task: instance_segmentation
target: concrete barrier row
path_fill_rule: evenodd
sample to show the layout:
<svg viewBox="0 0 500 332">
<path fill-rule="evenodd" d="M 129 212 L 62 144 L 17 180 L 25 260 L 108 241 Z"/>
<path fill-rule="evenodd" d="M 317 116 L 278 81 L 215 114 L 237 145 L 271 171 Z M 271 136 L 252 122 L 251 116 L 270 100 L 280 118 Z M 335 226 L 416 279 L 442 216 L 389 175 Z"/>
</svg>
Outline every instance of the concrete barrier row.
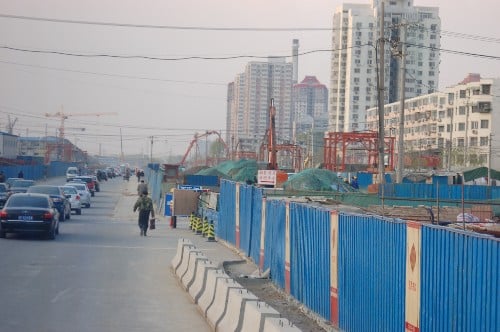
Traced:
<svg viewBox="0 0 500 332">
<path fill-rule="evenodd" d="M 178 242 L 176 255 L 171 263 L 173 271 L 183 286 L 215 332 L 235 331 L 250 332 L 257 331 L 261 332 L 288 331 L 301 331 L 285 318 L 281 318 L 279 312 L 267 305 L 233 279 L 228 276 L 224 271 L 213 264 L 201 251 L 197 250 L 191 241 L 181 238 Z"/>
</svg>

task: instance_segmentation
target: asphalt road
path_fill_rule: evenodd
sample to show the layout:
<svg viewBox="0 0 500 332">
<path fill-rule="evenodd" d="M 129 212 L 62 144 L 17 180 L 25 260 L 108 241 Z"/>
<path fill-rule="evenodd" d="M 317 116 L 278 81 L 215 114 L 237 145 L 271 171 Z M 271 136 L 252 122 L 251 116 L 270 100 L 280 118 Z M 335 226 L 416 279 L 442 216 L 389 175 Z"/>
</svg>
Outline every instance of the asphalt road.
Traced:
<svg viewBox="0 0 500 332">
<path fill-rule="evenodd" d="M 82 331 L 211 331 L 208 325 L 170 270 L 170 263 L 175 254 L 178 237 L 166 224 L 159 223 L 156 230 L 149 232 L 148 237 L 140 237 L 137 222 L 137 214 L 133 215 L 129 199 L 124 202 L 123 197 L 134 195 L 126 190 L 130 185 L 119 177 L 102 183 L 101 190 L 92 199 L 92 208 L 84 208 L 79 216 L 73 213 L 70 220 L 60 224 L 60 234 L 53 242 L 38 236 L 9 234 L 6 239 L 0 239 L 0 332 Z M 64 178 L 48 180 L 53 184 L 64 184 Z"/>
</svg>

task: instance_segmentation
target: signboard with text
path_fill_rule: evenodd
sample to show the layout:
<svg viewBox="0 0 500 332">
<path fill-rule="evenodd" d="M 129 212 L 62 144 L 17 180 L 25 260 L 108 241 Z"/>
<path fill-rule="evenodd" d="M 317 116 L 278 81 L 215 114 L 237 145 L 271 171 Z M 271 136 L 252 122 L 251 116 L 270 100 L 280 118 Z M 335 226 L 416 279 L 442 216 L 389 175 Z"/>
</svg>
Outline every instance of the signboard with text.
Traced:
<svg viewBox="0 0 500 332">
<path fill-rule="evenodd" d="M 257 179 L 259 185 L 270 185 L 274 186 L 276 185 L 276 181 L 277 175 L 276 177 L 277 171 L 275 170 L 258 170 Z"/>
</svg>

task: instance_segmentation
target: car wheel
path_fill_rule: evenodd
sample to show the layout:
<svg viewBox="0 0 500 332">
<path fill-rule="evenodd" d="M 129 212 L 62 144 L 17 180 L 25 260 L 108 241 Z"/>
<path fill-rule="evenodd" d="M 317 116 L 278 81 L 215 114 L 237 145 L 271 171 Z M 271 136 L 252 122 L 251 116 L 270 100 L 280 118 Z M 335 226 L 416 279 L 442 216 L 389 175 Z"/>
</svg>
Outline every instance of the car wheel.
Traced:
<svg viewBox="0 0 500 332">
<path fill-rule="evenodd" d="M 90 208 L 91 206 L 91 204 L 89 202 L 87 205 L 87 208 Z"/>
<path fill-rule="evenodd" d="M 81 209 L 77 209 L 76 212 L 77 215 L 81 215 L 82 211 Z"/>
<path fill-rule="evenodd" d="M 92 190 L 91 195 L 92 198 L 93 196 L 94 198 L 95 194 Z"/>
<path fill-rule="evenodd" d="M 58 224 L 55 230 L 55 234 L 58 235 L 59 233 L 59 224 Z"/>
<path fill-rule="evenodd" d="M 49 230 L 47 235 L 48 239 L 53 240 L 55 239 L 56 232 L 56 228 L 55 227 L 51 227 L 50 230 Z"/>
<path fill-rule="evenodd" d="M 0 230 L 0 238 L 5 238 L 6 236 L 6 232 L 2 230 Z"/>
</svg>

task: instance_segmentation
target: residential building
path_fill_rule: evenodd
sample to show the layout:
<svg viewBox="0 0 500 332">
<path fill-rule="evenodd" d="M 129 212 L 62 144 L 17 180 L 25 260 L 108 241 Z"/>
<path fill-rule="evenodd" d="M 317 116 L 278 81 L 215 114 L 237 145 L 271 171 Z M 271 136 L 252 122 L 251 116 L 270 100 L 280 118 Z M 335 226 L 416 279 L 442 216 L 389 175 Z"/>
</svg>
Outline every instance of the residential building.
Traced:
<svg viewBox="0 0 500 332">
<path fill-rule="evenodd" d="M 276 120 L 275 125 L 277 138 L 277 142 L 289 142 L 292 138 L 291 99 L 293 68 L 292 63 L 287 63 L 284 58 L 269 58 L 268 62 L 251 62 L 246 65 L 245 72 L 236 76 L 235 81 L 228 84 L 228 98 L 227 133 L 226 137 L 234 150 L 237 144 L 247 144 L 246 148 L 257 151 L 265 136 L 268 126 L 270 102 L 273 98 L 276 111 Z"/>
<path fill-rule="evenodd" d="M 440 167 L 449 170 L 459 170 L 465 167 L 488 166 L 490 162 L 493 169 L 500 169 L 500 139 L 498 129 L 494 124 L 500 122 L 500 79 L 483 79 L 477 74 L 471 74 L 457 85 L 447 88 L 442 92 L 437 92 L 405 100 L 404 121 L 404 138 L 405 166 L 409 167 L 410 161 L 418 162 L 416 166 L 423 166 L 423 159 L 437 156 L 440 160 Z M 397 144 L 399 137 L 400 109 L 400 101 L 384 105 L 384 118 L 385 136 L 396 137 L 396 151 L 400 150 Z M 378 131 L 378 112 L 376 107 L 367 110 L 367 130 Z"/>
<path fill-rule="evenodd" d="M 380 38 L 379 18 L 381 9 L 380 0 L 372 0 L 370 4 L 343 4 L 336 9 L 333 18 L 332 50 L 329 102 L 329 131 L 341 132 L 362 131 L 366 130 L 366 109 L 377 106 L 377 63 L 380 55 L 377 42 Z M 384 44 L 384 104 L 394 102 L 400 98 L 400 67 L 401 43 L 398 43 L 403 26 L 407 28 L 406 49 L 405 55 L 406 67 L 405 93 L 408 98 L 437 91 L 439 79 L 440 47 L 440 26 L 439 9 L 435 7 L 418 7 L 413 5 L 414 0 L 392 0 L 384 2 L 385 19 L 384 20 L 385 40 L 390 41 Z"/>
<path fill-rule="evenodd" d="M 328 88 L 323 84 L 321 84 L 315 76 L 306 76 L 300 83 L 294 84 L 292 97 L 293 103 L 293 111 L 292 118 L 294 122 L 294 129 L 296 134 L 310 131 L 312 129 L 324 132 L 328 127 Z"/>
</svg>

